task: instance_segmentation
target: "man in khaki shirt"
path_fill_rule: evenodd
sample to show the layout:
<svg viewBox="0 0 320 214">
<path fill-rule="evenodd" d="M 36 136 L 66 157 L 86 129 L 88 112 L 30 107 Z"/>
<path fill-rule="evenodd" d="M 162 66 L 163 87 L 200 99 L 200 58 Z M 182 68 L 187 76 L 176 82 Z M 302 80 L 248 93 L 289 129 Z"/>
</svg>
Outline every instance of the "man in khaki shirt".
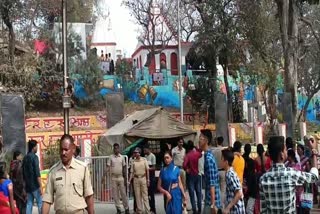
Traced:
<svg viewBox="0 0 320 214">
<path fill-rule="evenodd" d="M 125 168 L 126 164 L 124 157 L 120 154 L 119 144 L 115 143 L 113 146 L 114 154 L 111 155 L 107 162 L 108 170 L 110 172 L 112 188 L 113 196 L 115 203 L 116 208 L 117 210 L 117 214 L 121 214 L 121 206 L 119 194 L 120 191 L 120 193 L 123 205 L 125 210 L 125 214 L 129 214 L 129 210 L 128 199 L 126 194 L 126 190 L 124 184 L 124 177 L 126 177 L 126 172 Z"/>
<path fill-rule="evenodd" d="M 43 198 L 42 214 L 49 214 L 51 205 L 54 203 L 54 208 L 57 214 L 83 214 L 85 208 L 89 214 L 94 214 L 94 210 L 93 191 L 91 183 L 90 174 L 89 170 L 86 165 L 86 164 L 72 157 L 74 156 L 75 146 L 73 137 L 65 133 L 60 140 L 60 156 L 61 160 L 53 166 L 50 170 L 46 188 Z"/>
<path fill-rule="evenodd" d="M 132 164 L 132 168 L 129 182 L 130 184 L 133 178 L 134 190 L 136 199 L 137 209 L 137 214 L 141 214 L 144 209 L 145 211 L 145 212 L 149 214 L 150 213 L 150 209 L 148 197 L 148 186 L 150 185 L 149 174 L 149 168 L 148 163 L 146 159 L 141 157 L 141 149 L 137 147 L 134 151 L 135 154 L 135 158 Z M 145 205 L 143 210 L 142 205 Z"/>
</svg>

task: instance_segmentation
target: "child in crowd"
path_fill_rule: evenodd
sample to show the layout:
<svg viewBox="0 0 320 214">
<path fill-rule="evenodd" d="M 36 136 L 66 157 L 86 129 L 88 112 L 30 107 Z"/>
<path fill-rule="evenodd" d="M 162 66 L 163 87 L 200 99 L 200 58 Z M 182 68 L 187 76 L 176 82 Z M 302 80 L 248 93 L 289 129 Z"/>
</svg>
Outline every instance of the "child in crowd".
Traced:
<svg viewBox="0 0 320 214">
<path fill-rule="evenodd" d="M 234 154 L 228 149 L 224 149 L 226 150 L 222 150 L 222 165 L 226 172 L 226 205 L 224 211 L 223 209 L 223 213 L 238 214 L 245 214 L 245 208 L 243 196 L 242 189 L 239 178 L 233 169 L 232 165 L 234 158 Z"/>
</svg>

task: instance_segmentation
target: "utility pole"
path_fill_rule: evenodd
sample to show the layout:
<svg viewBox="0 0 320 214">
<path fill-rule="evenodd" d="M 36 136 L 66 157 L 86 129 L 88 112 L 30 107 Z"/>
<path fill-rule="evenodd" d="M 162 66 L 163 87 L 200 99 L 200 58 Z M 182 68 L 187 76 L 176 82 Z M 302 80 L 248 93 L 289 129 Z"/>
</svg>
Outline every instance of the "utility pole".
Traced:
<svg viewBox="0 0 320 214">
<path fill-rule="evenodd" d="M 183 115 L 184 115 L 183 96 L 182 79 L 182 64 L 181 43 L 181 35 L 180 10 L 180 0 L 178 0 L 177 4 L 178 6 L 177 10 L 178 24 L 178 52 L 179 60 L 178 58 L 179 68 L 178 66 L 179 72 L 179 88 L 180 106 L 180 119 L 182 123 L 184 122 Z"/>
<path fill-rule="evenodd" d="M 64 112 L 64 134 L 69 134 L 69 108 L 71 108 L 71 98 L 69 93 L 68 92 L 68 73 L 67 68 L 68 70 L 67 61 L 67 0 L 62 0 L 62 30 L 63 50 L 63 73 L 64 89 L 64 93 L 62 99 L 63 108 Z"/>
</svg>

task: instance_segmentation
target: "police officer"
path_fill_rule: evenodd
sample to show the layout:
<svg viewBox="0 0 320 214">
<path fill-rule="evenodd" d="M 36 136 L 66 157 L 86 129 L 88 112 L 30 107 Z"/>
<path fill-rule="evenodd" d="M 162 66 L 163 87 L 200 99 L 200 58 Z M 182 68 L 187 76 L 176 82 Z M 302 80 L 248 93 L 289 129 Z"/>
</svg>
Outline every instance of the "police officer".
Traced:
<svg viewBox="0 0 320 214">
<path fill-rule="evenodd" d="M 137 209 L 137 214 L 141 214 L 144 209 L 146 211 L 145 212 L 149 214 L 150 212 L 150 208 L 148 198 L 148 187 L 150 183 L 149 176 L 149 168 L 148 163 L 146 159 L 141 157 L 141 149 L 137 147 L 134 151 L 135 154 L 135 158 L 132 164 L 132 168 L 129 182 L 130 184 L 133 178 L 134 190 L 136 199 Z M 143 210 L 142 205 L 145 205 Z"/>
<path fill-rule="evenodd" d="M 124 157 L 120 154 L 119 146 L 116 142 L 113 146 L 114 152 L 107 161 L 108 171 L 110 170 L 111 176 L 112 190 L 116 208 L 117 210 L 117 214 L 121 214 L 120 201 L 119 192 L 120 192 L 123 205 L 125 209 L 125 214 L 129 214 L 129 210 L 128 199 L 126 194 L 126 190 L 124 184 L 124 177 L 126 177 L 126 172 L 125 168 L 126 164 Z"/>
<path fill-rule="evenodd" d="M 75 150 L 74 138 L 70 135 L 66 134 L 60 138 L 60 156 L 61 160 L 50 169 L 45 192 L 43 196 L 43 201 L 42 214 L 49 214 L 51 204 L 54 203 L 54 208 L 57 214 L 83 214 L 85 208 L 89 214 L 94 214 L 94 206 L 93 191 L 91 183 L 90 174 L 89 170 L 85 163 L 78 160 L 73 157 Z"/>
<path fill-rule="evenodd" d="M 156 214 L 155 197 L 156 184 L 155 173 L 156 161 L 156 157 L 151 151 L 148 144 L 147 143 L 144 147 L 144 151 L 145 157 L 148 163 L 149 167 L 149 172 L 150 184 L 148 188 L 149 202 L 150 207 L 150 211 L 154 214 Z"/>
</svg>

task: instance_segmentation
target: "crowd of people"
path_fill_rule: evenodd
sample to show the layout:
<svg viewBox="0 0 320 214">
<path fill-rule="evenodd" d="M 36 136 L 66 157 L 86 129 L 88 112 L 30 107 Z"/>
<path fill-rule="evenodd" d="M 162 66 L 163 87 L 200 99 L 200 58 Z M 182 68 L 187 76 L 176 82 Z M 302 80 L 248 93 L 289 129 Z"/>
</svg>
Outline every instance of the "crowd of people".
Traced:
<svg viewBox="0 0 320 214">
<path fill-rule="evenodd" d="M 102 49 L 101 52 L 100 59 L 101 69 L 105 74 L 112 75 L 114 74 L 115 68 L 114 61 L 111 57 L 111 53 L 106 53 L 105 55 Z"/>
<path fill-rule="evenodd" d="M 72 136 L 64 134 L 60 140 L 60 157 L 61 161 L 57 162 L 50 170 L 46 185 L 45 192 L 43 192 L 39 164 L 39 159 L 37 155 L 38 145 L 37 141 L 31 139 L 28 143 L 28 153 L 23 157 L 22 153 L 18 151 L 14 152 L 12 160 L 8 168 L 4 162 L 0 168 L 0 214 L 32 214 L 35 200 L 38 208 L 38 213 L 49 214 L 51 205 L 54 204 L 56 213 L 67 213 L 83 214 L 86 208 L 88 214 L 94 214 L 93 192 L 89 170 L 86 164 L 76 158 L 78 151 Z"/>
<path fill-rule="evenodd" d="M 317 199 L 317 188 L 316 183 L 318 179 L 317 161 L 318 153 L 317 144 L 313 137 L 306 137 L 304 142 L 295 143 L 289 136 L 286 140 L 280 136 L 271 137 L 266 147 L 261 144 L 257 145 L 255 154 L 251 150 L 251 144 L 242 145 L 239 141 L 234 142 L 233 147 L 223 147 L 224 141 L 223 137 L 217 137 L 214 141 L 210 130 L 202 130 L 197 148 L 192 141 L 184 142 L 183 138 L 179 139 L 176 147 L 169 146 L 163 157 L 164 166 L 160 172 L 157 187 L 158 191 L 164 196 L 164 209 L 167 214 L 186 213 L 186 201 L 190 200 L 191 208 L 193 213 L 236 213 L 240 214 L 277 213 L 310 213 L 313 204 Z M 133 210 L 141 214 L 143 209 L 147 213 L 156 213 L 154 201 L 154 181 L 150 175 L 150 167 L 154 170 L 155 160 L 150 161 L 149 157 L 151 153 L 147 144 L 145 150 L 145 159 L 141 157 L 141 148 L 136 148 L 130 160 L 131 175 L 130 180 L 133 184 L 136 205 Z M 202 189 L 206 190 L 202 196 Z M 140 163 L 138 167 L 136 160 Z M 204 200 L 204 206 L 201 205 Z"/>
<path fill-rule="evenodd" d="M 13 158 L 11 162 L 8 171 L 5 163 L 2 164 L 0 168 L 0 213 L 7 214 L 14 214 L 23 213 L 32 214 L 33 204 L 35 200 L 38 207 L 39 213 L 41 213 L 42 203 L 42 189 L 40 172 L 39 165 L 39 160 L 36 154 L 37 150 L 37 142 L 34 140 L 30 140 L 28 143 L 28 154 L 23 157 L 22 153 L 18 151 L 13 153 Z"/>
<path fill-rule="evenodd" d="M 190 200 L 192 212 L 197 214 L 228 213 L 234 214 L 281 213 L 310 213 L 313 204 L 317 199 L 317 186 L 318 176 L 317 161 L 318 153 L 317 144 L 313 137 L 306 137 L 304 142 L 295 143 L 292 138 L 286 138 L 279 136 L 270 137 L 266 150 L 263 144 L 257 145 L 256 155 L 252 154 L 251 145 L 235 141 L 232 148 L 224 147 L 224 138 L 218 137 L 214 140 L 210 130 L 203 129 L 199 137 L 199 143 L 196 147 L 192 141 L 185 143 L 183 137 L 178 140 L 177 146 L 172 149 L 169 143 L 163 157 L 164 166 L 160 170 L 158 181 L 156 181 L 156 157 L 151 151 L 148 144 L 144 145 L 143 149 L 135 148 L 127 166 L 124 158 L 120 153 L 120 144 L 113 144 L 113 153 L 107 161 L 107 168 L 103 179 L 110 175 L 113 197 L 117 213 L 121 213 L 123 205 L 126 214 L 130 213 L 128 198 L 126 194 L 126 180 L 134 192 L 134 213 L 155 213 L 180 214 L 187 213 L 186 203 Z M 39 213 L 48 214 L 53 203 L 56 213 L 84 213 L 84 209 L 90 214 L 94 213 L 93 192 L 89 167 L 77 158 L 79 152 L 71 135 L 63 135 L 60 141 L 60 160 L 50 170 L 46 186 L 45 193 L 42 188 L 37 151 L 37 143 L 34 139 L 28 142 L 28 153 L 24 158 L 20 152 L 14 152 L 8 174 L 5 166 L 0 167 L 0 213 L 9 214 L 24 213 L 31 214 L 34 200 L 37 204 Z M 156 210 L 155 193 L 157 189 L 164 196 L 164 210 Z M 130 168 L 127 176 L 126 167 Z"/>
</svg>

